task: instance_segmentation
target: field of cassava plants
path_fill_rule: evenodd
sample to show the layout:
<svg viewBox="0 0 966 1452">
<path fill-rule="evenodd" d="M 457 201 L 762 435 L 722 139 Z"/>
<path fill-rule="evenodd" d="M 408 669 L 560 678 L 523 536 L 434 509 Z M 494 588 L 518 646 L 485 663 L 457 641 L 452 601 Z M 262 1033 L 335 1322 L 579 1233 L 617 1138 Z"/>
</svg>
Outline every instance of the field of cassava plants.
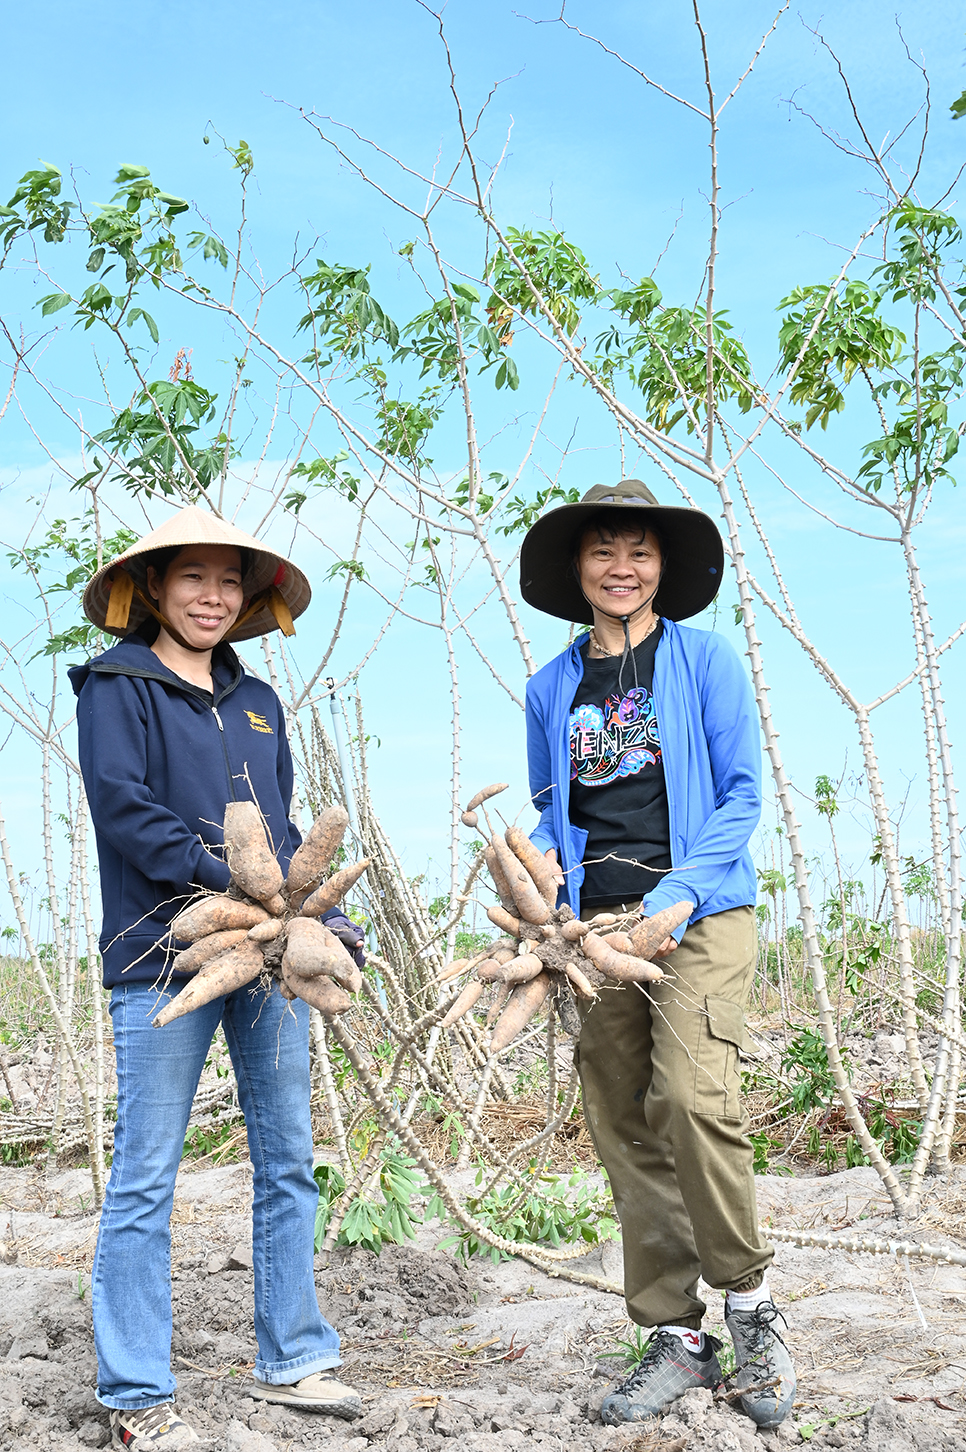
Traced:
<svg viewBox="0 0 966 1452">
<path fill-rule="evenodd" d="M 393 1027 L 412 998 L 379 955 L 365 970 L 362 992 L 338 1021 L 319 1018 L 313 1043 L 314 1125 L 318 1157 L 317 1284 L 323 1308 L 342 1333 L 347 1374 L 366 1396 L 364 1420 L 345 1428 L 252 1402 L 245 1388 L 254 1353 L 251 1325 L 250 1167 L 225 1044 L 220 1034 L 212 1045 L 186 1141 L 173 1222 L 174 1344 L 181 1407 L 205 1437 L 242 1452 L 299 1444 L 429 1451 L 458 1434 L 484 1452 L 509 1452 L 527 1442 L 562 1449 L 572 1436 L 600 1451 L 630 1444 L 595 1418 L 610 1380 L 640 1354 L 641 1334 L 622 1313 L 619 1229 L 572 1081 L 572 1047 L 546 994 L 523 1040 L 494 1059 L 484 1056 L 486 1004 L 481 1003 L 437 1037 L 432 1061 L 411 1008 L 406 1036 Z M 959 1348 L 966 1352 L 966 1268 L 936 1259 L 966 1239 L 966 1171 L 955 1167 L 926 1189 L 923 1206 L 898 1246 L 890 1201 L 851 1140 L 813 1017 L 799 936 L 774 916 L 775 890 L 759 914 L 760 952 L 750 1024 L 756 1048 L 744 1078 L 758 1160 L 761 1219 L 780 1244 L 772 1279 L 785 1307 L 801 1378 L 793 1440 L 859 1448 L 957 1449 L 966 1444 Z M 0 1230 L 1 1344 L 11 1371 L 0 1397 L 0 1438 L 8 1448 L 40 1432 L 65 1449 L 105 1443 L 105 1413 L 94 1400 L 89 1290 L 97 1215 L 76 1085 L 58 1075 L 55 1020 L 25 958 L 3 959 Z M 852 883 L 844 953 L 840 919 L 829 899 L 822 941 L 842 1028 L 841 1055 L 883 1154 L 902 1171 L 914 1151 L 920 1127 L 891 1006 L 896 991 L 888 935 L 862 916 L 863 898 Z M 726 1387 L 718 1398 L 692 1392 L 652 1430 L 637 1428 L 635 1449 L 701 1446 L 716 1452 L 748 1452 L 769 1440 L 731 1408 Z M 465 925 L 459 940 L 465 959 L 493 954 L 500 936 Z M 75 1011 L 77 1052 L 93 1070 L 93 1025 Z M 917 943 L 924 982 L 935 970 L 929 912 Z M 110 1163 L 112 1087 L 109 1069 L 104 1082 L 104 1153 Z M 75 994 L 85 992 L 86 965 L 78 965 Z M 711 1295 L 711 1330 L 723 1312 Z M 927 1067 L 934 1045 L 922 1034 Z M 401 1056 L 405 1036 L 418 1050 Z"/>
<path fill-rule="evenodd" d="M 938 52 L 943 95 L 903 29 L 870 29 L 845 57 L 817 19 L 727 6 L 599 7 L 589 34 L 567 4 L 533 31 L 534 58 L 571 46 L 588 69 L 579 125 L 646 212 L 600 236 L 602 166 L 576 165 L 592 202 L 561 201 L 516 137 L 502 87 L 461 79 L 466 36 L 421 0 L 406 9 L 445 108 L 404 154 L 365 122 L 292 108 L 331 206 L 325 238 L 304 232 L 302 191 L 283 247 L 257 147 L 203 134 L 235 190 L 188 201 L 167 152 L 91 171 L 25 155 L 0 194 L 0 424 L 18 466 L 0 475 L 8 572 L 0 667 L 5 774 L 0 835 L 8 902 L 0 942 L 0 1357 L 0 1452 L 104 1446 L 110 1435 L 93 1395 L 89 1270 L 112 1152 L 115 1096 L 110 1022 L 98 977 L 98 874 L 64 668 L 110 643 L 80 612 L 84 586 L 104 563 L 188 503 L 235 522 L 312 570 L 315 599 L 295 638 L 245 642 L 244 666 L 278 691 L 296 763 L 296 815 L 307 842 L 283 877 L 255 812 L 230 811 L 225 827 L 232 888 L 178 907 L 190 982 L 158 1020 L 268 975 L 311 1005 L 319 1297 L 345 1338 L 347 1374 L 366 1396 L 363 1422 L 337 1429 L 253 1405 L 245 1387 L 253 1359 L 249 1160 L 224 1040 L 213 1042 L 187 1133 L 173 1224 L 174 1348 L 182 1406 L 202 1434 L 237 1452 L 319 1443 L 436 1452 L 457 1436 L 474 1452 L 531 1446 L 734 1451 L 790 1440 L 887 1452 L 966 1448 L 966 1189 L 961 996 L 961 843 L 951 702 L 959 699 L 962 618 L 956 497 L 966 364 L 966 280 L 954 136 L 966 113 L 947 62 L 962 40 L 954 25 Z M 647 992 L 649 931 L 616 917 L 583 924 L 556 904 L 521 783 L 525 684 L 569 638 L 520 603 L 519 545 L 534 520 L 601 481 L 640 476 L 671 501 L 712 514 L 725 542 L 728 581 L 698 626 L 727 634 L 743 654 L 759 711 L 769 806 L 757 841 L 759 956 L 744 1074 L 765 1227 L 779 1249 L 773 1278 L 801 1375 L 799 1404 L 779 1434 L 757 1434 L 722 1393 L 691 1393 L 657 1426 L 608 1430 L 596 1416 L 608 1378 L 640 1349 L 621 1307 L 619 1228 L 582 1114 L 572 1049 L 581 1011 L 619 983 Z M 318 920 L 337 902 L 365 932 L 364 970 Z M 553 76 L 544 133 L 572 123 L 575 110 Z M 373 207 L 372 246 L 341 226 L 343 208 Z M 672 177 L 641 164 L 641 139 L 676 151 Z M 736 156 L 730 127 L 750 106 L 756 144 Z M 748 197 L 768 229 L 734 223 Z M 636 120 L 626 129 L 610 122 L 617 95 Z M 735 282 L 748 249 L 761 275 Z"/>
</svg>

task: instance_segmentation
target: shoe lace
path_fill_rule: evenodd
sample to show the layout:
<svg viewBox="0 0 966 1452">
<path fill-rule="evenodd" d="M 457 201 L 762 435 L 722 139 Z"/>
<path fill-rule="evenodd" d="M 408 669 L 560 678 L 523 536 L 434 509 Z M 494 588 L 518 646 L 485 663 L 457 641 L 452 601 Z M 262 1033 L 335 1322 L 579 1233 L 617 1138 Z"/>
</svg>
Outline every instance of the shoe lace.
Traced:
<svg viewBox="0 0 966 1452">
<path fill-rule="evenodd" d="M 780 1318 L 787 1330 L 787 1321 L 783 1314 L 773 1302 L 763 1302 L 754 1308 L 749 1328 L 748 1349 L 751 1358 L 771 1370 L 770 1352 L 775 1341 L 779 1342 L 787 1349 L 787 1344 L 774 1323 Z"/>
<path fill-rule="evenodd" d="M 124 1419 L 129 1429 L 140 1436 L 149 1436 L 165 1424 L 173 1424 L 179 1421 L 174 1405 L 170 1403 L 166 1403 L 123 1413 Z"/>
<path fill-rule="evenodd" d="M 672 1354 L 674 1342 L 677 1338 L 670 1332 L 658 1330 L 652 1336 L 641 1360 L 621 1385 L 617 1394 L 623 1394 L 636 1391 L 641 1387 L 649 1374 L 659 1363 Z"/>
</svg>

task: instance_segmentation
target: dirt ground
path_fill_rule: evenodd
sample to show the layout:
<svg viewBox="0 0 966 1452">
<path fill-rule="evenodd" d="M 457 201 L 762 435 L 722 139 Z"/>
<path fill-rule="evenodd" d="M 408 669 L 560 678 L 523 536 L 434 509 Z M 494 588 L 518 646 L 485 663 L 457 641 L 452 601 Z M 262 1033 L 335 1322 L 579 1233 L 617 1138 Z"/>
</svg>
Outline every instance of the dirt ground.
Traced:
<svg viewBox="0 0 966 1452">
<path fill-rule="evenodd" d="M 780 1245 L 772 1277 L 800 1374 L 795 1415 L 776 1433 L 762 1434 L 724 1399 L 692 1391 L 658 1422 L 611 1430 L 600 1423 L 597 1408 L 616 1374 L 603 1355 L 629 1332 L 620 1298 L 546 1276 L 521 1262 L 461 1261 L 437 1247 L 443 1227 L 425 1224 L 415 1246 L 386 1248 L 378 1259 L 366 1251 L 337 1252 L 328 1268 L 317 1267 L 319 1303 L 343 1336 L 344 1375 L 364 1396 L 365 1416 L 354 1424 L 256 1403 L 248 1394 L 253 1360 L 250 1167 L 181 1170 L 173 1220 L 174 1357 L 182 1412 L 211 1447 L 247 1452 L 329 1447 L 335 1452 L 444 1452 L 458 1437 L 461 1452 L 554 1451 L 574 1446 L 632 1452 L 744 1452 L 801 1443 L 884 1452 L 966 1452 L 966 1269 Z M 7 1168 L 0 1176 L 0 1449 L 103 1447 L 109 1440 L 106 1411 L 95 1401 L 89 1286 L 96 1227 L 87 1172 Z M 776 1226 L 895 1235 L 887 1204 L 872 1170 L 857 1169 L 826 1177 L 763 1177 L 759 1182 L 761 1218 Z M 966 1244 L 966 1171 L 955 1170 L 949 1180 L 934 1184 L 920 1220 L 902 1232 L 911 1239 Z M 620 1247 L 610 1242 L 580 1265 L 619 1280 Z M 722 1319 L 721 1296 L 709 1293 L 711 1330 Z"/>
</svg>

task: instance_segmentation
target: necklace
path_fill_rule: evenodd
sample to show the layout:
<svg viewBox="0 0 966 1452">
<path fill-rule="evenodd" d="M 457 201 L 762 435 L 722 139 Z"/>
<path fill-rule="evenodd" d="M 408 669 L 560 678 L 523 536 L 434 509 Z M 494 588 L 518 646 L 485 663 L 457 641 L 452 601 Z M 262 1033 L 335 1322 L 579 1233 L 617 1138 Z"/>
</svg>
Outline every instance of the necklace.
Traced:
<svg viewBox="0 0 966 1452">
<path fill-rule="evenodd" d="M 590 642 L 592 647 L 598 654 L 606 657 L 615 658 L 623 654 L 623 648 L 618 651 L 610 651 L 602 646 L 596 634 L 595 627 L 590 628 Z M 643 643 L 655 629 L 660 617 L 655 615 L 637 645 Z M 636 649 L 636 645 L 632 648 Z"/>
</svg>

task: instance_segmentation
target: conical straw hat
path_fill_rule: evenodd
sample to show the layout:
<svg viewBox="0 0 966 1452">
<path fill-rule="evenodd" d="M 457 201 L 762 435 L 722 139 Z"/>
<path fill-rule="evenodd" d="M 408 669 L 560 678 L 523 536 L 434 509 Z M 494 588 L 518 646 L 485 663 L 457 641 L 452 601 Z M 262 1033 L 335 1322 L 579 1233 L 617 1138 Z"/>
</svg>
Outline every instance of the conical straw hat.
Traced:
<svg viewBox="0 0 966 1452">
<path fill-rule="evenodd" d="M 243 580 L 246 603 L 234 628 L 223 639 L 237 643 L 281 628 L 287 634 L 292 633 L 291 622 L 305 611 L 311 599 L 311 589 L 304 573 L 288 559 L 266 548 L 262 543 L 230 523 L 196 506 L 188 506 L 98 570 L 87 585 L 82 602 L 85 615 L 100 629 L 121 638 L 137 628 L 152 613 L 141 597 L 147 593 L 146 556 L 160 549 L 202 544 L 233 546 L 251 553 L 251 562 Z M 132 581 L 135 588 L 128 584 L 125 575 Z M 112 586 L 116 597 L 112 603 Z"/>
</svg>

